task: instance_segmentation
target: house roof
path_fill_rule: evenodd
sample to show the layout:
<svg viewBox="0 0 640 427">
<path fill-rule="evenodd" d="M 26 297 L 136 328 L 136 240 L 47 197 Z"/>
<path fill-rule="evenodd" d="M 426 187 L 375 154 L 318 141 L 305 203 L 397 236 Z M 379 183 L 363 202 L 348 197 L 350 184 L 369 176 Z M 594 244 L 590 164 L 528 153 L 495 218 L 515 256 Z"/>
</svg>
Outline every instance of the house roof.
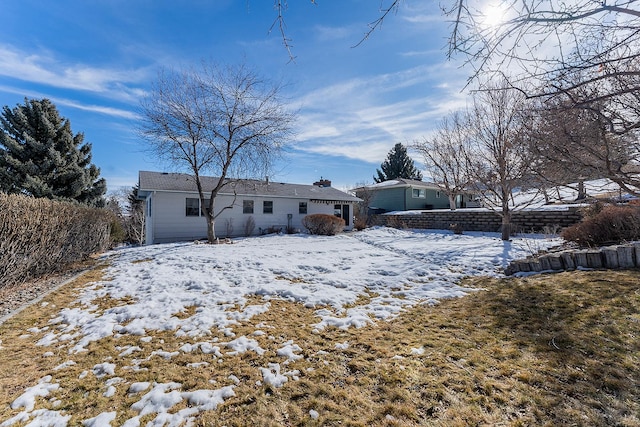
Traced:
<svg viewBox="0 0 640 427">
<path fill-rule="evenodd" d="M 424 188 L 429 189 L 440 190 L 441 188 L 436 184 L 432 182 L 428 182 L 416 180 L 397 178 L 398 179 L 389 180 L 374 184 L 363 186 L 365 187 L 359 187 L 357 190 L 365 189 L 371 191 L 376 191 L 391 188 L 405 188 L 409 187 L 416 188 Z"/>
<path fill-rule="evenodd" d="M 323 187 L 311 185 L 297 184 L 255 180 L 247 180 L 229 179 L 219 194 L 236 194 L 240 196 L 262 196 L 299 199 L 329 203 L 334 202 L 358 202 L 362 200 L 332 187 Z M 197 189 L 194 177 L 188 174 L 144 171 L 139 171 L 139 185 L 138 194 L 142 197 L 154 191 L 180 192 L 197 193 Z M 210 192 L 220 180 L 216 177 L 200 176 L 204 192 Z"/>
</svg>

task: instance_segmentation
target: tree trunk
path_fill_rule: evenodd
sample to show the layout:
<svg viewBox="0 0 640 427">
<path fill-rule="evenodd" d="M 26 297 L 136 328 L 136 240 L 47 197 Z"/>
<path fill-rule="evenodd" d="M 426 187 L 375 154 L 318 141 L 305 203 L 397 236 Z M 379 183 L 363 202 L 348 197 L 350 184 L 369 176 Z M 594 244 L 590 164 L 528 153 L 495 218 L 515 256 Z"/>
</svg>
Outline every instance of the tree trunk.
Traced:
<svg viewBox="0 0 640 427">
<path fill-rule="evenodd" d="M 503 209 L 502 214 L 502 223 L 501 232 L 502 236 L 501 237 L 503 241 L 507 241 L 510 240 L 511 232 L 511 211 L 508 209 Z"/>
<path fill-rule="evenodd" d="M 206 216 L 207 228 L 207 242 L 211 244 L 216 242 L 215 228 L 214 227 L 215 223 L 213 218 L 212 215 L 207 214 Z"/>
<path fill-rule="evenodd" d="M 578 183 L 578 193 L 576 201 L 577 200 L 581 200 L 586 199 L 586 194 L 585 190 L 584 181 L 582 180 L 581 179 Z"/>
<path fill-rule="evenodd" d="M 456 208 L 456 195 L 452 193 L 451 192 L 448 196 L 449 200 L 450 210 L 455 210 Z"/>
</svg>

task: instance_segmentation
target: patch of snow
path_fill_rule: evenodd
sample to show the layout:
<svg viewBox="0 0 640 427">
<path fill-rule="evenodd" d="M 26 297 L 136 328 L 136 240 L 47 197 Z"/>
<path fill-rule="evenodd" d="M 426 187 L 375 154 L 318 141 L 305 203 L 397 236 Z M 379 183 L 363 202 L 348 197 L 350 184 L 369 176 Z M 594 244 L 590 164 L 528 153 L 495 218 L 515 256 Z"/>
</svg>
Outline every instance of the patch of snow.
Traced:
<svg viewBox="0 0 640 427">
<path fill-rule="evenodd" d="M 216 390 L 197 390 L 189 392 L 181 392 L 177 391 L 182 385 L 178 383 L 172 382 L 162 384 L 154 383 L 153 388 L 130 407 L 139 414 L 127 421 L 122 425 L 131 427 L 139 425 L 140 418 L 150 414 L 156 414 L 156 418 L 146 425 L 157 426 L 171 425 L 169 426 L 192 425 L 193 417 L 202 411 L 215 410 L 219 404 L 223 403 L 224 399 L 235 396 L 232 385 Z M 169 412 L 172 408 L 185 399 L 190 406 L 173 413 Z"/>
<path fill-rule="evenodd" d="M 69 360 L 53 368 L 54 371 L 57 371 L 71 366 L 76 365 L 76 362 L 72 361 L 73 360 Z"/>
<path fill-rule="evenodd" d="M 123 379 L 119 377 L 109 378 L 105 383 L 107 387 L 106 391 L 103 394 L 104 397 L 110 397 L 114 396 L 117 391 L 115 385 L 119 384 L 125 381 Z"/>
<path fill-rule="evenodd" d="M 116 365 L 115 364 L 104 362 L 106 363 L 96 364 L 92 369 L 92 371 L 96 378 L 101 378 L 107 376 L 111 376 L 115 375 L 115 369 Z"/>
<path fill-rule="evenodd" d="M 63 415 L 59 412 L 45 409 L 40 409 L 31 412 L 25 411 L 7 420 L 0 424 L 0 427 L 8 427 L 20 422 L 24 423 L 33 417 L 33 420 L 27 424 L 27 427 L 67 427 L 68 423 L 71 418 L 71 415 Z"/>
<path fill-rule="evenodd" d="M 121 347 L 117 347 L 115 348 L 119 351 L 123 351 L 119 354 L 119 357 L 125 357 L 131 355 L 132 353 L 142 351 L 142 349 L 138 346 L 132 346 L 128 345 L 128 346 Z"/>
<path fill-rule="evenodd" d="M 135 394 L 143 391 L 149 388 L 151 384 L 148 382 L 135 382 L 130 385 L 128 392 L 130 394 Z"/>
<path fill-rule="evenodd" d="M 186 399 L 189 404 L 194 406 L 199 412 L 211 410 L 215 410 L 219 404 L 223 404 L 225 399 L 236 396 L 232 386 L 227 386 L 220 389 L 214 390 L 199 390 L 191 392 L 183 392 L 182 396 Z"/>
<path fill-rule="evenodd" d="M 33 411 L 36 397 L 47 397 L 51 391 L 58 390 L 60 386 L 56 383 L 51 383 L 52 379 L 52 376 L 48 375 L 39 380 L 37 385 L 27 388 L 24 393 L 13 401 L 10 406 L 15 410 L 24 407 L 27 412 Z"/>
<path fill-rule="evenodd" d="M 110 426 L 112 421 L 116 418 L 118 412 L 104 412 L 93 418 L 82 421 L 83 426 L 88 427 L 95 427 Z"/>
<path fill-rule="evenodd" d="M 143 396 L 139 401 L 132 404 L 131 409 L 138 412 L 140 417 L 154 413 L 165 413 L 175 405 L 183 400 L 181 394 L 175 390 L 181 387 L 181 383 L 171 382 L 169 383 L 161 383 L 163 384 L 154 383 L 152 390 Z"/>
<path fill-rule="evenodd" d="M 288 380 L 288 377 L 280 373 L 280 365 L 277 363 L 269 363 L 267 368 L 260 368 L 263 378 L 264 383 L 273 387 L 278 388 L 282 387 Z"/>
<path fill-rule="evenodd" d="M 259 355 L 263 355 L 265 352 L 265 350 L 261 348 L 256 340 L 250 339 L 245 336 L 242 336 L 238 338 L 227 343 L 220 343 L 224 346 L 232 349 L 233 351 L 226 353 L 229 355 L 235 355 L 247 352 L 248 351 L 255 351 Z"/>
<path fill-rule="evenodd" d="M 103 394 L 104 397 L 112 397 L 116 394 L 117 390 L 115 386 L 108 386 L 106 391 Z"/>
<path fill-rule="evenodd" d="M 28 388 L 17 398 L 11 403 L 10 407 L 15 410 L 16 409 L 24 408 L 24 410 L 15 416 L 1 423 L 0 427 L 6 427 L 11 426 L 17 423 L 25 423 L 32 418 L 34 419 L 26 425 L 34 427 L 41 426 L 62 427 L 66 426 L 71 416 L 61 414 L 60 412 L 43 409 L 34 410 L 37 397 L 47 397 L 51 392 L 59 389 L 59 384 L 51 382 L 53 378 L 49 375 L 40 379 L 37 385 Z"/>
<path fill-rule="evenodd" d="M 422 355 L 426 352 L 425 351 L 424 347 L 419 347 L 421 348 L 411 348 L 411 354 L 414 355 Z"/>
<path fill-rule="evenodd" d="M 288 340 L 290 341 L 285 342 L 283 347 L 277 350 L 276 353 L 278 356 L 287 357 L 287 362 L 292 361 L 298 360 L 304 358 L 304 355 L 295 354 L 295 352 L 302 351 L 302 348 L 296 344 L 294 344 L 293 340 Z"/>
</svg>

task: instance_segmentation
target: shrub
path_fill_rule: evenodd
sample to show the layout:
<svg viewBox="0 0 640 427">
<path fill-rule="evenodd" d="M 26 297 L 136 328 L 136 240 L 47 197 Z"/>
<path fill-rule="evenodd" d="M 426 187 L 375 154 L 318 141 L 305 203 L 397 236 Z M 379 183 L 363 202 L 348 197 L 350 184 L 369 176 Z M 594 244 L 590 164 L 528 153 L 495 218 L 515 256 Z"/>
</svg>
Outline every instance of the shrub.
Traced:
<svg viewBox="0 0 640 427">
<path fill-rule="evenodd" d="M 247 238 L 248 237 L 252 235 L 255 228 L 255 221 L 253 217 L 254 216 L 250 216 L 245 220 L 244 227 L 244 234 Z"/>
<path fill-rule="evenodd" d="M 345 224 L 344 220 L 333 215 L 325 214 L 312 214 L 304 217 L 302 223 L 304 227 L 308 230 L 310 234 L 317 235 L 324 235 L 331 236 L 343 231 Z"/>
<path fill-rule="evenodd" d="M 233 218 L 226 218 L 224 222 L 225 227 L 226 231 L 226 236 L 228 237 L 232 237 L 234 228 L 233 223 Z"/>
<path fill-rule="evenodd" d="M 608 206 L 592 208 L 586 214 L 585 218 L 579 223 L 565 229 L 561 234 L 565 240 L 577 243 L 581 246 L 586 247 L 620 243 L 626 241 L 636 240 L 640 239 L 640 209 L 635 207 L 627 206 L 620 206 L 608 205 Z"/>
<path fill-rule="evenodd" d="M 113 214 L 110 221 L 110 245 L 113 247 L 123 243 L 127 238 L 127 232 L 123 223 Z"/>
<path fill-rule="evenodd" d="M 87 259 L 91 254 L 100 252 L 108 248 L 111 241 L 111 229 L 113 214 L 107 210 L 89 207 L 68 202 L 62 202 L 45 199 L 37 199 L 20 195 L 8 195 L 0 193 L 0 286 L 23 282 L 30 278 L 64 269 L 69 264 Z"/>
<path fill-rule="evenodd" d="M 459 235 L 463 234 L 463 232 L 464 230 L 462 225 L 458 223 L 454 223 L 456 224 L 450 224 L 449 229 L 455 234 Z"/>
<path fill-rule="evenodd" d="M 399 216 L 395 215 L 387 215 L 386 218 L 386 226 L 391 228 L 402 229 L 406 229 L 408 228 L 407 224 L 403 221 L 401 221 Z"/>
<path fill-rule="evenodd" d="M 282 228 L 280 227 L 275 226 L 271 226 L 265 229 L 260 228 L 259 231 L 259 232 L 261 235 L 278 234 L 282 232 Z"/>
<path fill-rule="evenodd" d="M 367 218 L 365 217 L 356 217 L 355 221 L 354 222 L 354 226 L 356 229 L 356 230 L 360 231 L 364 230 L 367 226 Z"/>
</svg>

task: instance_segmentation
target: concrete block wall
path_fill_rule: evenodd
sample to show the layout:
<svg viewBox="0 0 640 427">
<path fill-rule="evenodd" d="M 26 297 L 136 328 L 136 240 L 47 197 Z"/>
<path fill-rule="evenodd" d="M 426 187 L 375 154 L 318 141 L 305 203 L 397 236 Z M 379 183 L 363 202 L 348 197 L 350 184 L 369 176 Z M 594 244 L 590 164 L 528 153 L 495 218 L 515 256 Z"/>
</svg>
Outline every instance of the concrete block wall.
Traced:
<svg viewBox="0 0 640 427">
<path fill-rule="evenodd" d="M 460 209 L 453 211 L 438 210 L 430 211 L 424 211 L 408 215 L 399 214 L 389 215 L 374 215 L 372 219 L 375 225 L 381 225 L 419 229 L 449 229 L 452 224 L 457 224 L 464 231 L 500 232 L 501 228 L 501 218 L 498 213 L 490 211 L 480 211 Z M 570 208 L 566 210 L 531 210 L 514 212 L 512 216 L 512 227 L 515 232 L 539 232 L 556 231 L 574 224 L 583 219 L 579 208 Z"/>
</svg>

